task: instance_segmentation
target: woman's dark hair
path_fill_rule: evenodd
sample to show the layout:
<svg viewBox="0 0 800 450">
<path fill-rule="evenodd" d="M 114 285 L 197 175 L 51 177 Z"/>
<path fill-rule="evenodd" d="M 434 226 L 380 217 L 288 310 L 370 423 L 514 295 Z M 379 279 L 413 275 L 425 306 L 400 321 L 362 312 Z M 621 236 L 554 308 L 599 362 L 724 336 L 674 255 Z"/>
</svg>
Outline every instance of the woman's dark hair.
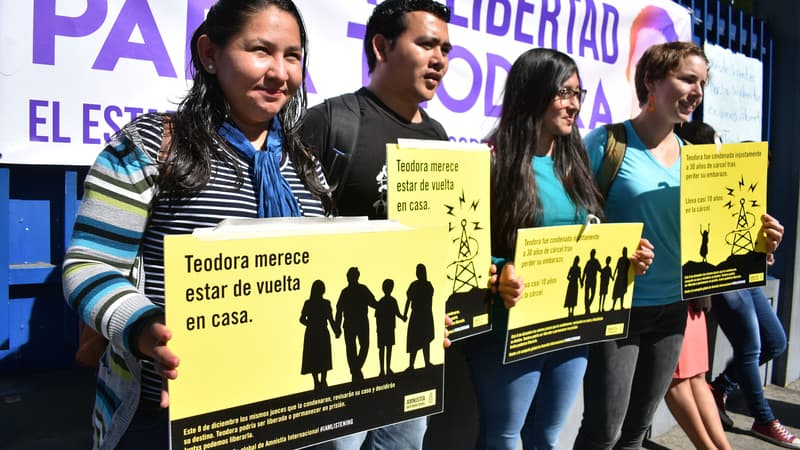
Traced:
<svg viewBox="0 0 800 450">
<path fill-rule="evenodd" d="M 536 48 L 521 54 L 511 67 L 505 84 L 501 115 L 497 126 L 489 138 L 495 148 L 491 179 L 492 204 L 491 209 L 492 243 L 492 254 L 500 257 L 513 258 L 517 229 L 539 225 L 542 217 L 542 207 L 537 196 L 535 178 L 532 164 L 542 124 L 542 116 L 556 97 L 557 92 L 569 78 L 578 73 L 577 64 L 568 56 L 552 49 Z M 602 215 L 602 198 L 593 180 L 584 144 L 575 124 L 568 136 L 555 136 L 552 155 L 555 172 L 576 207 L 598 216 Z M 580 213 L 576 210 L 576 219 Z"/>
<path fill-rule="evenodd" d="M 683 139 L 693 144 L 713 144 L 717 142 L 717 134 L 713 127 L 702 121 L 692 121 L 687 123 L 679 124 L 675 125 L 675 132 Z"/>
<path fill-rule="evenodd" d="M 191 70 L 193 83 L 188 93 L 180 103 L 171 120 L 171 139 L 168 158 L 160 179 L 160 187 L 175 196 L 192 193 L 204 187 L 211 176 L 212 160 L 224 161 L 239 170 L 227 144 L 217 131 L 229 115 L 229 107 L 216 76 L 204 69 L 197 46 L 199 36 L 206 35 L 217 46 L 223 47 L 241 30 L 252 16 L 269 7 L 274 6 L 292 15 L 298 23 L 303 54 L 302 69 L 302 81 L 299 89 L 277 114 L 283 129 L 284 139 L 283 151 L 288 155 L 309 191 L 319 197 L 327 211 L 332 210 L 329 190 L 323 185 L 316 173 L 316 165 L 310 153 L 300 141 L 299 132 L 301 121 L 307 105 L 305 79 L 307 71 L 308 52 L 307 34 L 300 12 L 291 0 L 219 0 L 210 9 L 205 20 L 195 31 L 191 39 Z"/>
<path fill-rule="evenodd" d="M 390 43 L 392 49 L 394 47 L 396 40 L 406 30 L 408 25 L 406 16 L 408 12 L 421 11 L 431 13 L 446 23 L 450 23 L 451 13 L 447 6 L 434 0 L 386 0 L 376 6 L 367 22 L 363 44 L 370 74 L 374 70 L 376 63 L 376 57 L 372 44 L 373 37 L 378 34 L 383 35 Z"/>
<path fill-rule="evenodd" d="M 657 44 L 650 47 L 643 53 L 637 64 L 635 78 L 636 95 L 640 105 L 644 105 L 648 100 L 648 90 L 646 84 L 646 80 L 655 81 L 663 79 L 679 68 L 684 58 L 692 55 L 701 57 L 708 66 L 709 60 L 702 49 L 692 42 L 675 41 L 661 44 Z"/>
</svg>

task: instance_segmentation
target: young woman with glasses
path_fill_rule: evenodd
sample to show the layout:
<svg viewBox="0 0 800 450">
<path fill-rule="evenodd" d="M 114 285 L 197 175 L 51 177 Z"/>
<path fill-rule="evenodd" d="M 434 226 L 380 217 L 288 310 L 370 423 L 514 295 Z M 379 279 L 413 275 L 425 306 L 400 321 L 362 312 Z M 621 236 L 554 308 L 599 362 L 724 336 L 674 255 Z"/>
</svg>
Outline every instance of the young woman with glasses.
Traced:
<svg viewBox="0 0 800 450">
<path fill-rule="evenodd" d="M 569 56 L 554 50 L 539 48 L 524 52 L 513 64 L 507 78 L 500 119 L 489 139 L 495 150 L 491 177 L 492 199 L 492 253 L 497 263 L 497 279 L 492 331 L 467 340 L 466 349 L 478 405 L 480 424 L 477 449 L 515 449 L 520 438 L 524 449 L 555 449 L 559 434 L 581 385 L 587 362 L 585 346 L 564 349 L 505 365 L 502 361 L 508 320 L 508 308 L 513 307 L 522 295 L 522 281 L 515 276 L 513 261 L 517 230 L 521 228 L 585 223 L 588 214 L 602 215 L 602 199 L 594 183 L 576 121 L 585 94 L 576 64 Z"/>
</svg>

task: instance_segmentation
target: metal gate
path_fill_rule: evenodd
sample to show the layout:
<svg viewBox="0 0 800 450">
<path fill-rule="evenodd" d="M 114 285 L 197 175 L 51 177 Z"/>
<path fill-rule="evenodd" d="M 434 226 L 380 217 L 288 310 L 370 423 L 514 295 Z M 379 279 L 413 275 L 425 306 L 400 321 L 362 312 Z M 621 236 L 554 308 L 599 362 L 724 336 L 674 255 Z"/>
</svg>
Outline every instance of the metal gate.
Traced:
<svg viewBox="0 0 800 450">
<path fill-rule="evenodd" d="M 693 39 L 695 43 L 702 46 L 706 42 L 726 48 L 732 51 L 761 61 L 763 65 L 762 139 L 769 142 L 772 105 L 772 75 L 773 41 L 764 22 L 735 8 L 729 4 L 725 4 L 719 0 L 674 0 L 678 3 L 686 7 L 692 16 L 693 26 Z M 702 120 L 702 110 L 698 118 Z"/>
</svg>

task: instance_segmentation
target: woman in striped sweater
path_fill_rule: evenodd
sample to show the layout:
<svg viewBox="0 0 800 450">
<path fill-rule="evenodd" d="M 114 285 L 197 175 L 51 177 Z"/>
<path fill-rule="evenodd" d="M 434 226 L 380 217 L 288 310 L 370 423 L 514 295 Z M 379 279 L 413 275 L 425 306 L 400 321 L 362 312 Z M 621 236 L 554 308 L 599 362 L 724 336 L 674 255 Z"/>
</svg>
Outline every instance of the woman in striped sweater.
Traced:
<svg viewBox="0 0 800 450">
<path fill-rule="evenodd" d="M 167 346 L 171 333 L 164 323 L 163 240 L 165 235 L 192 232 L 193 228 L 213 226 L 228 217 L 321 216 L 331 209 L 329 192 L 320 168 L 298 139 L 298 126 L 305 109 L 306 35 L 301 15 L 291 0 L 218 0 L 191 39 L 194 84 L 173 115 L 148 114 L 133 120 L 108 142 L 86 177 L 84 197 L 64 263 L 63 282 L 66 300 L 84 322 L 107 338 L 110 343 L 100 362 L 93 424 L 95 448 L 144 449 L 168 448 L 168 397 L 162 381 L 176 378 L 179 359 Z"/>
</svg>

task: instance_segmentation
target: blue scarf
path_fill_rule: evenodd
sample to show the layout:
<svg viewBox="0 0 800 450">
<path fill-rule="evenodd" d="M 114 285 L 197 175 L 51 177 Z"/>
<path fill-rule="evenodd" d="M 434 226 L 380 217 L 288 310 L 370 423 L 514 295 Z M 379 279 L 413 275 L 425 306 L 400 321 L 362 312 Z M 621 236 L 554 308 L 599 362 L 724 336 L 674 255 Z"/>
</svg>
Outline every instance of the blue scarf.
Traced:
<svg viewBox="0 0 800 450">
<path fill-rule="evenodd" d="M 241 130 L 229 121 L 224 122 L 218 131 L 221 137 L 244 158 L 250 162 L 252 167 L 252 177 L 257 197 L 259 217 L 278 217 L 297 216 L 301 215 L 298 203 L 288 183 L 280 172 L 283 138 L 282 128 L 277 117 L 274 117 L 270 126 L 265 149 L 261 151 L 257 151 Z"/>
</svg>

